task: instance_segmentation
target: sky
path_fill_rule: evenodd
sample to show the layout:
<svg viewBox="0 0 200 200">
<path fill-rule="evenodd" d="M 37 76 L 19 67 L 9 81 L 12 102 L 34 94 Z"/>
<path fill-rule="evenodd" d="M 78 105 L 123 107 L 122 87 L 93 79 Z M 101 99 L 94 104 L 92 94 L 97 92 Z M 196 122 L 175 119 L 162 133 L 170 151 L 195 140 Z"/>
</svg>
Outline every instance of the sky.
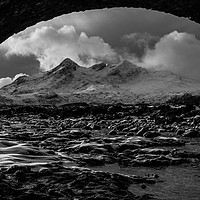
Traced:
<svg viewBox="0 0 200 200">
<path fill-rule="evenodd" d="M 63 60 L 68 57 L 82 66 L 88 67 L 99 62 L 105 62 L 115 64 L 120 62 L 121 60 L 126 59 L 145 68 L 153 68 L 159 70 L 168 70 L 186 77 L 200 81 L 200 25 L 185 18 L 180 18 L 172 15 L 150 10 L 129 8 L 114 8 L 73 13 L 61 16 L 45 22 L 41 22 L 19 33 L 15 34 L 9 38 L 0 45 L 0 87 L 10 83 L 20 76 L 36 74 L 42 71 L 46 71 L 55 67 Z"/>
</svg>

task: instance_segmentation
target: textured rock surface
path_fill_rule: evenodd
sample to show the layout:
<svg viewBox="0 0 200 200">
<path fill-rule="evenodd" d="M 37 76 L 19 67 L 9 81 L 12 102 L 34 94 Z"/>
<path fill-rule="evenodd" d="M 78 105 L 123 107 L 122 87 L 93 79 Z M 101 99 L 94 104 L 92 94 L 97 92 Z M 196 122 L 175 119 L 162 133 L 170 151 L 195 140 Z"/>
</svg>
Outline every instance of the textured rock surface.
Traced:
<svg viewBox="0 0 200 200">
<path fill-rule="evenodd" d="M 144 1 L 138 0 L 92 0 L 94 1 L 86 0 L 81 1 L 77 0 L 37 0 L 33 1 L 29 0 L 0 0 L 0 43 L 6 39 L 13 34 L 18 32 L 24 29 L 41 21 L 47 20 L 60 15 L 78 11 L 93 9 L 107 8 L 116 7 L 139 7 L 161 11 L 168 13 L 174 14 L 178 16 L 189 17 L 190 19 L 199 23 L 200 21 L 200 12 L 199 14 L 200 0 L 142 0 Z"/>
<path fill-rule="evenodd" d="M 135 105 L 115 104 L 111 105 L 89 104 L 69 104 L 58 107 L 48 106 L 6 106 L 0 108 L 0 199 L 25 200 L 29 199 L 48 200 L 61 200 L 65 199 L 74 200 L 90 200 L 94 199 L 105 200 L 148 200 L 152 199 L 173 200 L 199 199 L 200 193 L 199 177 L 200 163 L 200 126 L 198 122 L 200 114 L 199 104 L 191 100 L 190 105 L 181 98 L 183 103 L 179 105 L 172 103 L 156 105 L 139 104 Z"/>
</svg>

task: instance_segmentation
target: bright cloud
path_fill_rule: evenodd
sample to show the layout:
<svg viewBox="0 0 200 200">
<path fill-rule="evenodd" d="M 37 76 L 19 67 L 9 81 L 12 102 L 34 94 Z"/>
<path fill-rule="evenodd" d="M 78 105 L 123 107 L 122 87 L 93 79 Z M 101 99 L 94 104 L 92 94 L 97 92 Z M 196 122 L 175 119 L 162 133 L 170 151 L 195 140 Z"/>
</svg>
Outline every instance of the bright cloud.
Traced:
<svg viewBox="0 0 200 200">
<path fill-rule="evenodd" d="M 192 34 L 174 31 L 160 38 L 148 33 L 134 33 L 122 36 L 122 46 L 118 49 L 114 49 L 100 37 L 88 37 L 86 33 L 78 33 L 74 27 L 70 25 L 64 25 L 63 27 L 57 29 L 50 26 L 43 26 L 32 31 L 25 31 L 11 37 L 0 45 L 0 50 L 5 53 L 8 59 L 13 55 L 22 56 L 35 56 L 40 63 L 41 70 L 48 70 L 58 65 L 64 59 L 68 57 L 83 66 L 90 66 L 99 62 L 106 62 L 115 63 L 119 61 L 119 59 L 127 59 L 139 65 L 149 68 L 154 68 L 159 70 L 164 69 L 193 79 L 200 80 L 200 41 Z M 0 79 L 0 86 L 11 83 L 14 80 L 8 77 Z"/>
<path fill-rule="evenodd" d="M 25 56 L 34 55 L 40 63 L 41 69 L 48 70 L 56 66 L 64 59 L 68 57 L 81 65 L 89 66 L 98 62 L 103 61 L 112 62 L 116 62 L 117 58 L 117 55 L 113 49 L 99 37 L 89 37 L 83 32 L 78 34 L 73 26 L 66 25 L 58 30 L 50 26 L 45 26 L 36 29 L 32 32 L 27 32 L 18 34 L 11 37 L 2 44 L 0 48 L 7 51 L 6 56 L 17 55 Z M 84 60 L 81 59 L 84 57 Z"/>
<path fill-rule="evenodd" d="M 12 81 L 12 78 L 8 77 L 4 78 L 1 78 L 0 81 L 0 88 L 2 88 L 2 87 L 11 83 L 12 83 L 13 79 Z"/>
<path fill-rule="evenodd" d="M 156 44 L 154 49 L 149 49 L 143 59 L 143 62 L 146 67 L 152 67 L 159 70 L 162 69 L 168 70 L 182 75 L 191 78 L 198 80 L 200 80 L 200 41 L 196 39 L 194 35 L 186 33 L 180 33 L 176 31 L 172 32 L 172 33 L 168 34 L 161 38 L 159 42 L 157 43 Z"/>
<path fill-rule="evenodd" d="M 4 78 L 1 78 L 0 81 L 0 88 L 1 88 L 6 85 L 10 84 L 16 80 L 18 78 L 22 76 L 28 76 L 28 75 L 21 73 L 18 74 L 14 76 L 16 77 L 12 78 L 8 77 Z"/>
</svg>

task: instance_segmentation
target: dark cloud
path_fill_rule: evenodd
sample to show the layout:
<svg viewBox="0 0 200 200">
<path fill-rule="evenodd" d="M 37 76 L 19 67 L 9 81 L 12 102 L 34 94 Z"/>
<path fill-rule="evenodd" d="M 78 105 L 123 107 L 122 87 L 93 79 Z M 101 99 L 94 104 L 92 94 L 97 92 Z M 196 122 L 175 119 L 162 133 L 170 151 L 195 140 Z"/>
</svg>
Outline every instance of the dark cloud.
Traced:
<svg viewBox="0 0 200 200">
<path fill-rule="evenodd" d="M 27 56 L 23 56 L 13 55 L 8 58 L 4 55 L 3 56 L 1 51 L 0 54 L 0 78 L 7 77 L 12 77 L 12 78 L 17 74 L 22 73 L 30 75 L 34 74 L 39 72 L 39 68 L 40 64 L 39 63 L 33 55 Z"/>
<path fill-rule="evenodd" d="M 113 9 L 90 10 L 89 11 L 73 13 L 54 18 L 54 19 L 46 22 L 42 22 L 38 24 L 33 28 L 28 28 L 32 32 L 35 27 L 41 28 L 43 26 L 51 26 L 55 28 L 55 29 L 59 29 L 65 25 L 73 25 L 78 33 L 86 32 L 88 36 L 98 36 L 102 38 L 105 42 L 110 44 L 114 48 L 119 47 L 119 40 L 123 35 L 137 32 L 144 33 L 148 33 L 152 35 L 156 35 L 162 37 L 167 34 L 176 30 L 180 32 L 185 32 L 193 34 L 200 40 L 200 26 L 196 23 L 189 20 L 185 18 L 180 18 L 176 16 L 166 13 L 138 8 L 111 8 Z"/>
<path fill-rule="evenodd" d="M 41 68 L 48 70 L 60 63 L 64 58 L 69 57 L 80 64 L 89 66 L 98 62 L 117 62 L 119 58 L 126 59 L 146 67 L 153 67 L 157 69 L 163 68 L 178 73 L 200 80 L 199 59 L 200 51 L 199 53 L 200 25 L 183 18 L 179 18 L 175 16 L 155 11 L 134 8 L 130 9 L 122 8 L 108 9 L 73 13 L 59 17 L 47 22 L 42 22 L 19 33 L 7 40 L 7 47 L 5 45 L 0 45 L 0 78 L 7 77 L 13 78 L 16 74 L 22 73 L 30 75 L 39 72 Z"/>
<path fill-rule="evenodd" d="M 193 34 L 200 40 L 200 26 L 196 23 L 189 20 L 185 18 L 180 18 L 176 16 L 170 14 L 149 10 L 137 8 L 114 8 L 112 9 L 108 9 L 92 11 L 88 11 L 79 13 L 75 13 L 71 14 L 69 19 L 65 14 L 62 18 L 63 19 L 62 23 L 66 22 L 69 26 L 70 23 L 75 26 L 76 29 L 80 31 L 85 31 L 89 36 L 93 35 L 97 35 L 102 38 L 114 48 L 119 47 L 119 41 L 122 36 L 126 34 L 137 33 L 148 33 L 152 35 L 156 35 L 162 37 L 166 34 L 168 34 L 176 30 L 179 32 L 185 32 Z M 58 20 L 61 25 L 61 20 L 58 19 Z M 54 22 L 56 24 L 56 18 Z"/>
<path fill-rule="evenodd" d="M 130 54 L 133 54 L 139 58 L 139 59 L 143 57 L 148 49 L 152 49 L 154 48 L 156 43 L 159 41 L 160 37 L 152 35 L 148 33 L 130 33 L 132 34 L 127 34 L 122 37 L 121 42 L 124 46 L 123 48 L 127 50 L 125 51 Z"/>
<path fill-rule="evenodd" d="M 35 56 L 40 63 L 40 68 L 43 70 L 48 70 L 58 65 L 62 60 L 66 58 L 70 58 L 79 64 L 82 65 L 86 64 L 90 66 L 99 62 L 105 60 L 109 62 L 115 62 L 118 57 L 115 51 L 111 47 L 108 43 L 105 43 L 103 39 L 97 36 L 88 37 L 86 33 L 82 32 L 80 34 L 76 32 L 76 29 L 72 26 L 65 25 L 58 30 L 50 26 L 44 26 L 40 28 L 35 29 L 33 32 L 15 35 L 11 37 L 1 45 L 2 51 L 6 52 L 5 55 L 9 61 L 13 55 L 25 56 Z M 87 57 L 88 59 L 87 63 L 82 62 L 81 57 Z"/>
</svg>

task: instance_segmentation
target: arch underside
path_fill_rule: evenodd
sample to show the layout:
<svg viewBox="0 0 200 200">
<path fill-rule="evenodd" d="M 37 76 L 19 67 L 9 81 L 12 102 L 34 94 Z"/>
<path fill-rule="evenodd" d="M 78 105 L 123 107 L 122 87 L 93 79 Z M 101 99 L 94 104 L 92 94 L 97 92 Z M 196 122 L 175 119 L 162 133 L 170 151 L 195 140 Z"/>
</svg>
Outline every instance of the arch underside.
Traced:
<svg viewBox="0 0 200 200">
<path fill-rule="evenodd" d="M 75 12 L 93 9 L 97 9 L 117 7 L 131 7 L 138 8 L 138 7 L 160 11 L 173 14 L 180 17 L 186 17 L 200 24 L 200 14 L 199 10 L 200 6 L 200 0 L 25 0 L 0 0 L 0 43 L 2 42 L 15 33 L 23 30 L 28 27 L 33 25 L 41 21 L 45 21 L 53 18 L 60 15 Z"/>
</svg>

